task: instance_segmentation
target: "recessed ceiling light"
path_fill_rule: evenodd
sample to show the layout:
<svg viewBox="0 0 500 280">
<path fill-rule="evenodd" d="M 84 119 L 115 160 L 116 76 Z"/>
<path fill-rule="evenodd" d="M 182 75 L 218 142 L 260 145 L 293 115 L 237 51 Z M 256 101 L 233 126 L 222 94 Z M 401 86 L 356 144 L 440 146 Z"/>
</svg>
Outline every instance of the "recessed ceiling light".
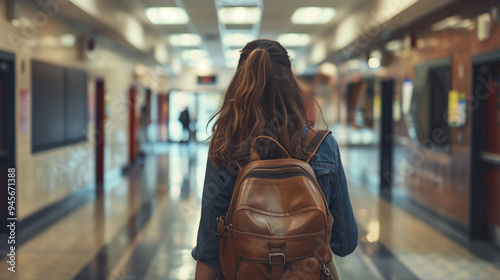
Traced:
<svg viewBox="0 0 500 280">
<path fill-rule="evenodd" d="M 195 49 L 193 50 L 183 50 L 181 53 L 181 58 L 185 60 L 197 60 L 199 59 L 208 57 L 208 52 L 204 50 Z"/>
<path fill-rule="evenodd" d="M 212 67 L 212 61 L 208 59 L 199 59 L 196 63 L 196 71 L 198 75 L 206 75 L 211 74 L 213 70 Z"/>
<path fill-rule="evenodd" d="M 252 34 L 244 33 L 228 33 L 223 36 L 223 40 L 222 40 L 224 45 L 232 47 L 241 47 L 245 45 L 247 43 L 254 40 L 255 38 Z"/>
<path fill-rule="evenodd" d="M 154 24 L 159 24 L 157 25 L 165 24 L 163 25 L 169 24 L 173 25 L 178 24 L 185 24 L 189 22 L 189 18 L 186 12 L 183 8 L 175 7 L 154 7 L 146 9 L 146 15 L 150 20 Z"/>
<path fill-rule="evenodd" d="M 291 18 L 291 22 L 294 24 L 323 24 L 327 23 L 334 17 L 335 13 L 335 9 L 328 7 L 302 7 L 297 9 L 294 13 Z"/>
<path fill-rule="evenodd" d="M 218 18 L 221 23 L 226 24 L 254 24 L 259 22 L 261 18 L 261 9 L 257 7 L 223 7 L 218 10 Z"/>
<path fill-rule="evenodd" d="M 368 63 L 369 67 L 373 69 L 378 68 L 380 65 L 380 59 L 375 57 L 371 57 L 373 58 L 369 58 Z"/>
<path fill-rule="evenodd" d="M 60 38 L 60 43 L 64 46 L 68 47 L 72 47 L 74 46 L 76 41 L 76 37 L 72 34 L 68 34 L 63 34 Z"/>
<path fill-rule="evenodd" d="M 385 49 L 388 51 L 392 52 L 401 50 L 404 48 L 404 44 L 403 40 L 394 40 L 385 44 Z"/>
<path fill-rule="evenodd" d="M 187 47 L 198 46 L 200 45 L 202 41 L 200 36 L 195 34 L 185 33 L 183 34 L 174 34 L 170 35 L 169 40 L 170 44 L 173 46 Z"/>
<path fill-rule="evenodd" d="M 310 37 L 308 34 L 302 33 L 285 33 L 278 36 L 277 41 L 278 41 L 284 46 L 292 47 L 297 46 L 304 46 L 308 45 L 310 41 Z"/>
</svg>

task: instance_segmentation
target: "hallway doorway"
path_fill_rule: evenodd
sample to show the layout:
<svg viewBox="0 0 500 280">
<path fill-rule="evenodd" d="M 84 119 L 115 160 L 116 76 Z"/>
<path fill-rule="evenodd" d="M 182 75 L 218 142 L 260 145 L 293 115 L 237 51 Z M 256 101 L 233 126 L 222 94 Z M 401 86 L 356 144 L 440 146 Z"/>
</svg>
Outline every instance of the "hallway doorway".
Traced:
<svg viewBox="0 0 500 280">
<path fill-rule="evenodd" d="M 472 170 L 471 183 L 471 234 L 473 238 L 486 238 L 500 248 L 500 131 L 500 50 L 495 52 L 476 57 L 473 61 L 473 100 L 478 104 L 477 108 L 472 107 L 472 133 L 471 166 Z"/>
<path fill-rule="evenodd" d="M 16 97 L 15 86 L 15 59 L 14 55 L 0 51 L 0 180 L 2 187 L 0 191 L 0 217 L 2 222 L 0 227 L 1 241 L 8 236 L 8 230 L 6 221 L 17 218 L 15 199 L 17 188 L 17 175 L 16 171 L 12 172 L 16 167 L 16 130 L 15 123 L 16 119 L 15 108 L 15 101 Z M 4 252 L 7 247 L 7 242 L 0 242 L 0 252 Z M 7 208 L 12 205 L 11 211 Z M 14 181 L 6 181 L 9 179 Z"/>
</svg>

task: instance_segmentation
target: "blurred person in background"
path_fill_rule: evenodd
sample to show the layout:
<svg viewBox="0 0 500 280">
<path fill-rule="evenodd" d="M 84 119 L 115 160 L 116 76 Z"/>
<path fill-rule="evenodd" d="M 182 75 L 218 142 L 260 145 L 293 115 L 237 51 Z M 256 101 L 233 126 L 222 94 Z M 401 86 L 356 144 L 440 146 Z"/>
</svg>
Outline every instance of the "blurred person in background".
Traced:
<svg viewBox="0 0 500 280">
<path fill-rule="evenodd" d="M 139 151 L 138 155 L 141 157 L 145 157 L 145 146 L 148 140 L 147 137 L 147 131 L 150 120 L 148 113 L 147 107 L 148 106 L 144 105 L 141 108 L 141 110 L 139 122 L 139 135 L 138 139 Z"/>
<path fill-rule="evenodd" d="M 188 143 L 190 139 L 191 135 L 190 125 L 191 119 L 190 121 L 190 116 L 188 108 L 186 107 L 181 113 L 179 117 L 179 121 L 181 122 L 183 129 L 183 140 L 180 141 L 183 143 Z M 186 136 L 186 131 L 187 133 L 187 139 Z"/>
</svg>

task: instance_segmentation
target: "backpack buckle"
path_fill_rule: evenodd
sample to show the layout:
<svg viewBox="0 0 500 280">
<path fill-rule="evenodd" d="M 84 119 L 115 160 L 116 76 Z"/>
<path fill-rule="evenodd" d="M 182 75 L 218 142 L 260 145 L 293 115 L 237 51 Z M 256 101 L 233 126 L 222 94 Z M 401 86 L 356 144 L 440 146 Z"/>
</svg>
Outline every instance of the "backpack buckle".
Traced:
<svg viewBox="0 0 500 280">
<path fill-rule="evenodd" d="M 286 261 L 286 257 L 285 257 L 284 253 L 270 253 L 269 256 L 269 265 L 283 264 L 281 265 L 285 266 Z M 272 259 L 275 257 L 282 257 L 282 263 L 273 263 Z"/>
</svg>

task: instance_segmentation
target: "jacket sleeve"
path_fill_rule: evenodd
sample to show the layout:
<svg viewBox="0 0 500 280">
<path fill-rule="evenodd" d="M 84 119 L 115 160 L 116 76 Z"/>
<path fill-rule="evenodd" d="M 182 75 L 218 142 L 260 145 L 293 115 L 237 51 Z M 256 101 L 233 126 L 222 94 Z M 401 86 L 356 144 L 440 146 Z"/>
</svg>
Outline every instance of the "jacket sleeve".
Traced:
<svg viewBox="0 0 500 280">
<path fill-rule="evenodd" d="M 208 160 L 206 170 L 203 191 L 201 211 L 201 217 L 199 226 L 196 246 L 192 251 L 193 258 L 215 268 L 220 268 L 219 255 L 219 234 L 217 230 L 217 225 L 216 218 L 226 215 L 231 198 L 232 188 L 234 184 L 230 173 L 224 169 L 214 169 L 210 160 Z"/>
<path fill-rule="evenodd" d="M 357 246 L 358 238 L 358 230 L 351 203 L 348 190 L 348 186 L 341 159 L 339 148 L 337 143 L 332 135 L 328 135 L 318 151 L 318 159 L 323 162 L 329 162 L 333 164 L 329 176 L 329 190 L 327 190 L 329 207 L 334 219 L 332 230 L 332 234 L 330 243 L 333 253 L 339 256 L 346 256 L 354 251 Z"/>
<path fill-rule="evenodd" d="M 340 238 L 341 242 L 341 246 L 340 247 L 332 248 L 334 253 L 340 256 L 345 256 L 353 252 L 357 246 L 358 238 L 358 229 L 351 203 L 348 190 L 348 186 L 341 159 L 339 148 L 337 143 L 334 138 L 334 147 L 337 164 L 337 169 L 335 173 L 335 178 L 333 186 L 335 195 L 332 195 L 331 209 L 339 210 L 340 216 L 339 227 L 335 228 L 332 233 L 336 238 Z"/>
</svg>

